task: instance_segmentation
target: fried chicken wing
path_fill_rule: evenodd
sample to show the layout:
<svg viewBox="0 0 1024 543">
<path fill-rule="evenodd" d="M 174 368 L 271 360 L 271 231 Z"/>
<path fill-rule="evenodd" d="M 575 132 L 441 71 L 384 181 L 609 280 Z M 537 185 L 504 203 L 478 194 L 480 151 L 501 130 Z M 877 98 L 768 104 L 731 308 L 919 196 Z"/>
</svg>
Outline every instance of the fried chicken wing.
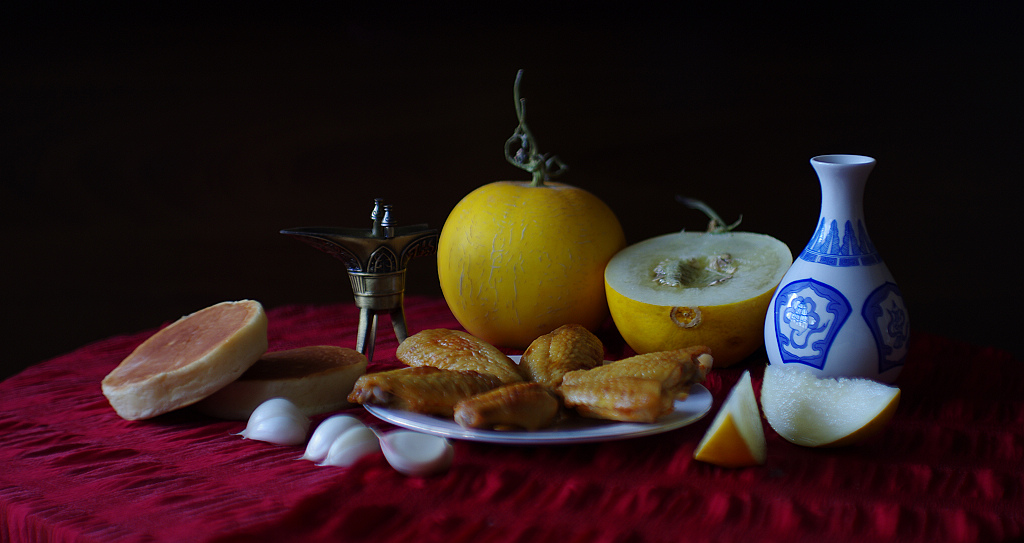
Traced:
<svg viewBox="0 0 1024 543">
<path fill-rule="evenodd" d="M 620 376 L 611 378 L 579 382 L 574 384 L 564 382 L 560 390 L 566 407 L 574 408 L 581 416 L 618 421 L 650 423 L 673 410 L 674 396 L 664 389 L 658 380 L 639 377 Z"/>
<path fill-rule="evenodd" d="M 537 382 L 554 389 L 559 386 L 565 373 L 576 370 L 585 370 L 601 365 L 604 359 L 604 348 L 599 338 L 579 324 L 567 324 L 539 337 L 533 341 L 523 354 L 519 364 L 519 372 L 527 380 Z"/>
<path fill-rule="evenodd" d="M 497 348 L 482 340 L 462 331 L 446 329 L 432 329 L 422 331 L 409 337 L 400 344 L 396 352 L 397 358 L 407 365 L 416 367 L 427 366 L 449 370 L 472 371 L 496 376 L 505 384 L 523 381 L 514 362 Z"/>
<path fill-rule="evenodd" d="M 672 411 L 675 399 L 683 399 L 687 397 L 693 384 L 703 382 L 713 362 L 709 348 L 701 346 L 639 355 L 587 370 L 579 370 L 566 373 L 558 390 L 565 405 L 588 417 L 637 422 L 651 422 Z"/>
<path fill-rule="evenodd" d="M 710 350 L 704 345 L 675 350 L 656 352 L 631 357 L 587 370 L 579 370 L 567 373 L 563 379 L 563 384 L 568 383 L 577 384 L 583 381 L 603 380 L 625 376 L 657 380 L 670 393 L 684 397 L 693 383 L 703 382 L 712 364 Z"/>
<path fill-rule="evenodd" d="M 353 403 L 376 405 L 419 413 L 449 417 L 453 415 L 455 405 L 460 401 L 501 386 L 501 381 L 496 376 L 470 371 L 446 370 L 433 367 L 411 367 L 363 375 L 356 382 L 347 400 Z"/>
<path fill-rule="evenodd" d="M 555 422 L 560 412 L 560 404 L 556 397 L 544 386 L 539 383 L 516 383 L 500 387 L 459 402 L 454 408 L 454 419 L 459 425 L 469 428 L 518 429 L 535 430 L 549 426 Z"/>
</svg>

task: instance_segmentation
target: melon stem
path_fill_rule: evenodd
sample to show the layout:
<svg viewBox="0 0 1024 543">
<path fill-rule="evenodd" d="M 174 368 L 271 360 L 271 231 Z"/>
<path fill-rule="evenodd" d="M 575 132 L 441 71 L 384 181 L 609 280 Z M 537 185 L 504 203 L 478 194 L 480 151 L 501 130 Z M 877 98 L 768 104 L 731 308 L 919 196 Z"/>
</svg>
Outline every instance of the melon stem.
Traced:
<svg viewBox="0 0 1024 543">
<path fill-rule="evenodd" d="M 702 201 L 677 195 L 675 200 L 693 209 L 697 209 L 701 211 L 710 219 L 707 232 L 712 234 L 729 232 L 736 228 L 742 221 L 742 214 L 739 219 L 730 225 L 726 225 L 719 215 L 709 206 Z"/>
</svg>

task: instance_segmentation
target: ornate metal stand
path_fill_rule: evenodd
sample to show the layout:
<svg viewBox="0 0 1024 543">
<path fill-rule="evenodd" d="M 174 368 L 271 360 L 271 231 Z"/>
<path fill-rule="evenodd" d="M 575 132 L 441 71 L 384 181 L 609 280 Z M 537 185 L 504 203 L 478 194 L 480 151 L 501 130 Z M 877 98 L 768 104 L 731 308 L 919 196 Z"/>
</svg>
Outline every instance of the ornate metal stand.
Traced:
<svg viewBox="0 0 1024 543">
<path fill-rule="evenodd" d="M 389 313 L 397 338 L 400 343 L 408 336 L 403 304 L 407 264 L 411 258 L 436 254 L 439 233 L 425 224 L 396 227 L 391 214 L 391 207 L 378 198 L 371 213 L 372 227 L 368 229 L 327 227 L 304 227 L 285 229 L 280 233 L 292 236 L 343 261 L 346 265 L 356 305 L 361 309 L 356 349 L 372 361 L 378 314 Z"/>
</svg>

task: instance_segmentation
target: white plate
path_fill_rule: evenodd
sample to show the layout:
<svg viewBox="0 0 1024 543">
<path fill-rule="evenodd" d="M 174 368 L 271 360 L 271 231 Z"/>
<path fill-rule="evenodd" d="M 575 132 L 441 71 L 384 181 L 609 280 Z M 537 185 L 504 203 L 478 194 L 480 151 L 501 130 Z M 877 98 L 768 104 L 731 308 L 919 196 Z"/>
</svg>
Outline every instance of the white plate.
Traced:
<svg viewBox="0 0 1024 543">
<path fill-rule="evenodd" d="M 606 421 L 577 417 L 549 428 L 532 431 L 508 431 L 484 430 L 465 428 L 450 419 L 369 405 L 363 406 L 374 416 L 401 427 L 447 438 L 493 443 L 526 445 L 583 443 L 626 439 L 663 433 L 689 425 L 703 418 L 709 411 L 712 405 L 712 395 L 703 385 L 693 385 L 687 400 L 676 400 L 673 412 L 662 417 L 653 423 L 637 423 Z M 510 356 L 518 363 L 519 356 Z"/>
</svg>

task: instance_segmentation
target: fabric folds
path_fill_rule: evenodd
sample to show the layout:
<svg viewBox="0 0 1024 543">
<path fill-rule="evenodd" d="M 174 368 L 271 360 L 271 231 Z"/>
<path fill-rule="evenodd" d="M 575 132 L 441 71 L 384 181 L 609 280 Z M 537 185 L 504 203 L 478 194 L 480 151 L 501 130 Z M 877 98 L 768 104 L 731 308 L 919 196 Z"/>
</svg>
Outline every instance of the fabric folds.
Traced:
<svg viewBox="0 0 1024 543">
<path fill-rule="evenodd" d="M 99 381 L 153 331 L 102 340 L 28 369 L 0 384 L 0 541 L 315 541 L 520 542 L 831 541 L 1000 541 L 1024 536 L 1024 366 L 1009 354 L 916 331 L 899 385 L 903 391 L 900 408 L 882 435 L 858 446 L 840 449 L 805 449 L 784 441 L 765 424 L 769 458 L 765 466 L 728 470 L 692 460 L 693 450 L 712 418 L 660 435 L 596 444 L 517 446 L 455 441 L 455 463 L 447 473 L 427 478 L 409 478 L 394 471 L 378 453 L 349 468 L 323 467 L 298 459 L 304 449 L 249 441 L 237 435 L 246 423 L 215 420 L 186 408 L 144 422 L 119 419 L 100 391 Z M 279 307 L 268 311 L 271 350 L 321 344 L 354 347 L 358 320 L 354 304 Z M 461 329 L 442 299 L 407 296 L 406 313 L 411 333 L 432 327 Z M 738 366 L 714 370 L 705 384 L 715 397 L 712 416 L 744 369 L 750 369 L 758 391 L 765 359 L 756 355 Z M 371 372 L 399 367 L 393 330 L 381 325 Z M 632 355 L 610 323 L 598 331 L 611 359 Z M 346 411 L 382 432 L 394 429 L 357 406 Z"/>
</svg>

